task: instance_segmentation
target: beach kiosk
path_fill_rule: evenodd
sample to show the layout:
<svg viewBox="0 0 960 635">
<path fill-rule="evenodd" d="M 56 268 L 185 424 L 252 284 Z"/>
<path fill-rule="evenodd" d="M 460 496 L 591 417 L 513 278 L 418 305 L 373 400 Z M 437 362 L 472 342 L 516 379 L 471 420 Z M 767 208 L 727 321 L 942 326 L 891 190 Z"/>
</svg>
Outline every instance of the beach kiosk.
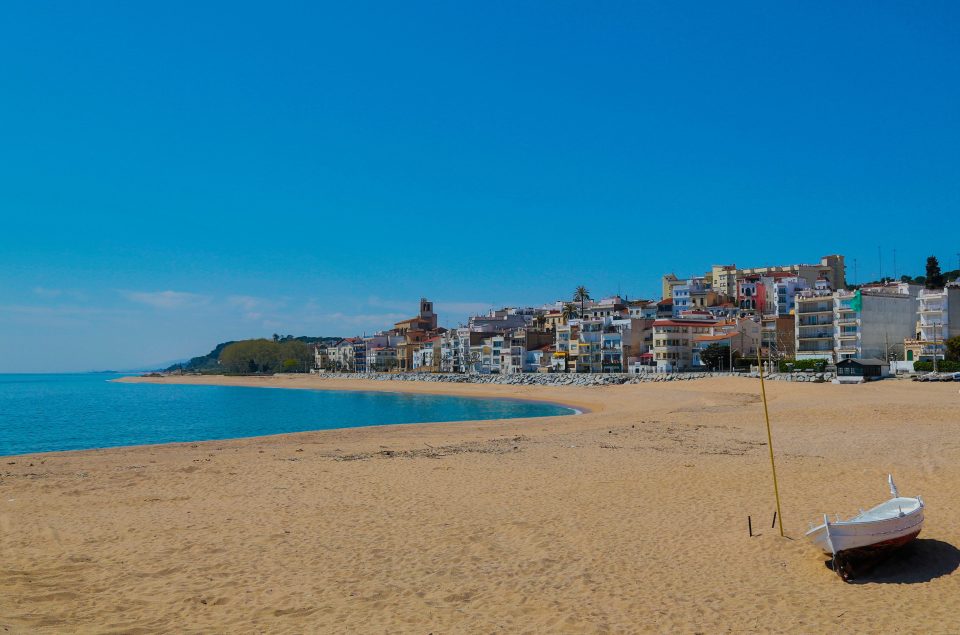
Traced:
<svg viewBox="0 0 960 635">
<path fill-rule="evenodd" d="M 867 381 L 880 379 L 889 375 L 889 363 L 882 360 L 869 358 L 863 359 L 855 359 L 851 358 L 842 360 L 836 363 L 837 373 L 837 377 L 834 383 L 863 383 Z"/>
</svg>

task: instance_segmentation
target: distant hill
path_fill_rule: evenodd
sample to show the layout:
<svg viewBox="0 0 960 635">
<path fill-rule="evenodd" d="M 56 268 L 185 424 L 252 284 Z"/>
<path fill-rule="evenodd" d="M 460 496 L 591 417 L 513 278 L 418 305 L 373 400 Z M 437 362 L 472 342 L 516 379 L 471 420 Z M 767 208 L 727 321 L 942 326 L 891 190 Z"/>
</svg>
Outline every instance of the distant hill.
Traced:
<svg viewBox="0 0 960 635">
<path fill-rule="evenodd" d="M 219 366 L 219 358 L 224 348 L 236 341 L 227 341 L 219 344 L 208 354 L 192 358 L 188 361 L 181 363 L 175 363 L 166 368 L 167 373 L 181 370 L 187 372 L 208 372 L 217 370 Z M 272 340 L 280 342 L 295 340 L 310 344 L 319 342 L 326 343 L 335 343 L 344 338 L 337 337 L 326 337 L 294 336 L 290 335 L 282 336 L 275 334 Z"/>
</svg>

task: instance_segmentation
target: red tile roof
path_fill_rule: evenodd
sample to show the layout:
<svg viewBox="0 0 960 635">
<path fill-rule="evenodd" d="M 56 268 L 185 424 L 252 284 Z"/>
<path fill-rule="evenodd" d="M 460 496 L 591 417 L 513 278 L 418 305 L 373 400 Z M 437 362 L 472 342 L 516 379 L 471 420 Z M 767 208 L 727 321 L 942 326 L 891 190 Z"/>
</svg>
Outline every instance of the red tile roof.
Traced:
<svg viewBox="0 0 960 635">
<path fill-rule="evenodd" d="M 653 326 L 711 326 L 719 324 L 716 320 L 684 319 L 686 320 L 662 319 L 654 320 Z"/>
<path fill-rule="evenodd" d="M 716 341 L 734 338 L 737 333 L 724 333 L 726 334 L 712 335 L 704 335 L 695 337 L 693 341 Z"/>
</svg>

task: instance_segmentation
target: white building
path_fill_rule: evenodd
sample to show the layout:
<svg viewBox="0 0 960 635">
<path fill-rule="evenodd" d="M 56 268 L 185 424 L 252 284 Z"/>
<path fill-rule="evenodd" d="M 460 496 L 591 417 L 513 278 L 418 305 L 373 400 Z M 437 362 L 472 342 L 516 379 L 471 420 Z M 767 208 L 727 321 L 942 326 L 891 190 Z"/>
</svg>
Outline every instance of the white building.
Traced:
<svg viewBox="0 0 960 635">
<path fill-rule="evenodd" d="M 419 347 L 413 352 L 412 367 L 414 371 L 435 371 L 440 367 L 441 347 L 441 338 L 438 336 L 429 339 L 421 343 Z"/>
<path fill-rule="evenodd" d="M 888 360 L 893 356 L 899 357 L 905 340 L 913 334 L 916 321 L 919 286 L 902 283 L 868 286 L 855 292 L 802 289 L 796 296 L 796 326 L 795 355 L 797 359 L 825 359 L 835 362 L 844 359 L 875 359 Z"/>
<path fill-rule="evenodd" d="M 389 347 L 375 347 L 366 349 L 366 372 L 386 372 L 394 370 L 397 365 L 397 352 L 395 348 Z"/>
<path fill-rule="evenodd" d="M 876 359 L 888 361 L 893 357 L 900 357 L 904 340 L 913 334 L 916 322 L 919 286 L 901 283 L 861 288 L 858 292 L 841 291 L 834 293 L 834 312 L 833 317 L 835 361 L 846 359 Z"/>
<path fill-rule="evenodd" d="M 915 332 L 913 336 L 904 340 L 906 361 L 932 361 L 935 357 L 939 360 L 945 359 L 946 349 L 945 340 L 960 336 L 960 284 L 954 282 L 941 289 L 923 289 L 918 294 L 918 309 Z"/>
<path fill-rule="evenodd" d="M 798 291 L 808 288 L 807 280 L 796 276 L 781 279 L 774 281 L 772 288 L 773 315 L 777 317 L 782 317 L 790 315 L 796 308 L 795 298 Z"/>
<path fill-rule="evenodd" d="M 470 357 L 470 342 L 471 330 L 465 326 L 454 329 L 450 329 L 441 336 L 441 357 L 440 366 L 442 372 L 453 373 L 461 373 L 466 372 Z"/>
</svg>

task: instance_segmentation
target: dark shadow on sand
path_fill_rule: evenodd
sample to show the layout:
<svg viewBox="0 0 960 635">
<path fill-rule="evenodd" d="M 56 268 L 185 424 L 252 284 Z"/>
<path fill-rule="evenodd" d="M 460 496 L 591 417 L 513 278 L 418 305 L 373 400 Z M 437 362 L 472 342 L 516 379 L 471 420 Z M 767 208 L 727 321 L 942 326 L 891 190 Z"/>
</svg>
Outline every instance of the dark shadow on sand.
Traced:
<svg viewBox="0 0 960 635">
<path fill-rule="evenodd" d="M 960 550 L 948 543 L 934 539 L 918 538 L 891 554 L 851 580 L 851 584 L 913 584 L 927 582 L 952 573 L 960 566 Z M 832 563 L 828 559 L 825 564 L 829 569 Z"/>
</svg>

